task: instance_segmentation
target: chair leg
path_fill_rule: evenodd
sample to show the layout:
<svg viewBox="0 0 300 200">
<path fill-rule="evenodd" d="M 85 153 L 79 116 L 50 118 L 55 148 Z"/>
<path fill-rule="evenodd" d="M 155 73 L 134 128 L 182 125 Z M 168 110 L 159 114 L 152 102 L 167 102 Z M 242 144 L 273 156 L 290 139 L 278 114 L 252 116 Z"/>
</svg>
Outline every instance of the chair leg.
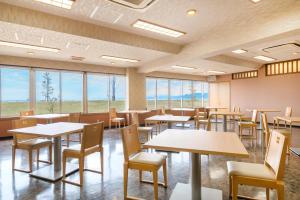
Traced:
<svg viewBox="0 0 300 200">
<path fill-rule="evenodd" d="M 164 183 L 164 187 L 167 187 L 168 185 L 167 169 L 166 161 L 165 161 L 163 165 L 163 169 Z"/>
<path fill-rule="evenodd" d="M 32 150 L 30 150 L 28 151 L 29 159 L 29 171 L 31 174 L 32 170 Z"/>
<path fill-rule="evenodd" d="M 81 144 L 82 139 L 81 135 L 82 137 L 81 133 L 78 134 L 79 138 L 79 143 Z"/>
<path fill-rule="evenodd" d="M 83 184 L 83 179 L 84 165 L 84 157 L 80 157 L 79 160 L 79 170 L 80 182 L 80 186 L 84 185 Z"/>
<path fill-rule="evenodd" d="M 37 167 L 39 167 L 39 159 L 40 149 L 37 149 Z"/>
<path fill-rule="evenodd" d="M 69 147 L 70 137 L 70 135 L 68 133 L 66 137 L 67 143 L 67 147 Z"/>
<path fill-rule="evenodd" d="M 139 170 L 139 181 L 142 182 L 143 176 L 143 171 L 141 170 Z"/>
<path fill-rule="evenodd" d="M 229 176 L 229 198 L 228 198 L 229 200 L 232 195 L 232 178 L 233 177 Z"/>
<path fill-rule="evenodd" d="M 52 164 L 52 144 L 50 144 L 48 148 L 49 148 L 48 150 L 49 152 L 48 151 L 49 155 L 49 163 Z"/>
<path fill-rule="evenodd" d="M 284 200 L 284 185 L 283 184 L 279 184 L 277 188 L 277 192 L 278 200 Z"/>
<path fill-rule="evenodd" d="M 16 150 L 14 146 L 12 148 L 12 170 L 16 169 L 15 168 L 15 160 Z"/>
<path fill-rule="evenodd" d="M 100 162 L 101 166 L 101 171 L 103 177 L 104 167 L 104 157 L 103 156 L 104 154 L 102 149 L 100 152 L 100 158 L 101 156 L 100 160 L 101 164 Z"/>
<path fill-rule="evenodd" d="M 154 200 L 158 200 L 158 177 L 157 170 L 153 171 L 153 176 L 154 190 Z"/>
<path fill-rule="evenodd" d="M 234 177 L 232 177 L 232 200 L 237 200 L 238 190 L 238 184 Z"/>
<path fill-rule="evenodd" d="M 269 188 L 266 188 L 266 200 L 269 200 L 270 199 L 269 192 Z"/>
<path fill-rule="evenodd" d="M 123 168 L 124 172 L 123 171 L 124 174 L 124 200 L 128 199 L 127 198 L 127 191 L 128 177 L 128 168 L 127 164 L 124 164 L 124 168 L 123 166 L 124 170 Z"/>
<path fill-rule="evenodd" d="M 66 157 L 64 153 L 63 156 L 63 163 L 62 161 L 63 167 L 62 180 L 65 180 L 66 176 L 65 178 L 66 174 Z"/>
</svg>

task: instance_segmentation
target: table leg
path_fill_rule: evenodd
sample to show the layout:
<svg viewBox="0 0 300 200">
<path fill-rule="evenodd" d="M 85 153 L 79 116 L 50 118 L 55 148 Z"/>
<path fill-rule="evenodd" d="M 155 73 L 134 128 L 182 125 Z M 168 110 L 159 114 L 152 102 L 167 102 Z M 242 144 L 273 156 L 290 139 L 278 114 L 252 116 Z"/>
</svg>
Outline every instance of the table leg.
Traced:
<svg viewBox="0 0 300 200">
<path fill-rule="evenodd" d="M 226 132 L 227 132 L 227 115 L 223 115 L 223 131 Z"/>
<path fill-rule="evenodd" d="M 201 155 L 200 155 L 196 153 L 190 153 L 191 159 L 191 194 L 192 200 L 201 200 Z"/>
<path fill-rule="evenodd" d="M 54 167 L 55 171 L 60 171 L 61 169 L 61 152 L 62 154 L 61 147 L 61 137 L 55 137 L 54 140 Z"/>
<path fill-rule="evenodd" d="M 173 128 L 172 127 L 172 123 L 171 122 L 167 122 L 168 128 L 169 129 Z"/>
<path fill-rule="evenodd" d="M 259 118 L 260 116 L 260 121 L 259 130 L 262 130 L 263 128 L 262 120 L 262 116 L 263 112 L 260 112 Z"/>
</svg>

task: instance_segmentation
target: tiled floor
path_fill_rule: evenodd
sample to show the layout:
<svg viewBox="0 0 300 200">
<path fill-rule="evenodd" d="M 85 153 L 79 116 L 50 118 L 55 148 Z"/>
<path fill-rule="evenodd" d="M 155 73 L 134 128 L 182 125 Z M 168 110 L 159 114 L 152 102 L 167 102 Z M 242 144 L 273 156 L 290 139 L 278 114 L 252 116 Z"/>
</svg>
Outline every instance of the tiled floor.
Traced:
<svg viewBox="0 0 300 200">
<path fill-rule="evenodd" d="M 11 140 L 4 140 L 0 141 L 0 199 L 6 200 L 15 199 L 100 199 L 105 199 L 110 200 L 119 199 L 123 199 L 123 152 L 119 129 L 112 130 L 106 130 L 104 142 L 105 167 L 104 176 L 90 172 L 85 172 L 85 182 L 82 188 L 68 184 L 64 184 L 60 181 L 54 184 L 33 178 L 30 178 L 28 174 L 20 172 L 12 172 L 11 167 Z M 249 162 L 254 162 L 263 163 L 263 156 L 260 141 L 256 144 L 246 140 L 242 142 L 250 153 L 250 157 L 246 159 L 237 159 L 229 157 L 217 156 L 202 156 L 202 182 L 203 186 L 219 189 L 223 191 L 223 199 L 228 199 L 228 179 L 226 165 L 226 161 L 231 160 L 241 160 Z M 162 187 L 159 190 L 159 199 L 167 199 L 170 197 L 172 190 L 178 182 L 189 183 L 189 154 L 185 153 L 172 153 L 168 160 L 168 171 L 169 187 L 166 189 Z M 285 195 L 288 200 L 300 200 L 300 157 L 290 155 L 286 163 L 285 180 Z M 129 175 L 129 194 L 135 196 L 147 199 L 153 199 L 153 189 L 152 185 L 139 183 L 138 178 L 138 173 L 132 170 Z M 241 186 L 239 190 L 241 194 L 253 196 L 264 199 L 265 197 L 264 189 Z M 88 167 L 95 168 L 99 168 L 99 154 L 94 154 L 87 159 Z M 27 153 L 19 151 L 17 155 L 17 166 L 26 167 L 27 161 Z M 300 146 L 300 129 L 293 129 L 292 146 Z M 276 199 L 276 192 L 271 191 L 271 199 Z M 78 180 L 78 172 L 70 177 Z M 162 181 L 162 171 L 158 176 Z M 151 178 L 150 174 L 146 173 L 146 178 Z M 219 131 L 223 125 L 218 124 Z M 233 128 L 233 125 L 227 125 Z M 43 154 L 46 159 L 46 153 Z M 40 164 L 41 167 L 46 164 Z M 70 162 L 78 162 L 74 160 Z"/>
</svg>

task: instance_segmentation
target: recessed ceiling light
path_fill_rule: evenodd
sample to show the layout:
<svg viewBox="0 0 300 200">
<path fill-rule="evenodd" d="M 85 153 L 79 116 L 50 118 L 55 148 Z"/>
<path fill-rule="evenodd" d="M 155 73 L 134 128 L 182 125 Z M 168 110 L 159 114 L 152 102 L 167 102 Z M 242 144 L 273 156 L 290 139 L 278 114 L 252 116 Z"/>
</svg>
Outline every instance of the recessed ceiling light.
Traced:
<svg viewBox="0 0 300 200">
<path fill-rule="evenodd" d="M 77 61 L 81 61 L 85 59 L 84 57 L 76 56 L 71 56 L 71 59 Z"/>
<path fill-rule="evenodd" d="M 58 52 L 61 50 L 59 49 L 50 47 L 46 47 L 33 45 L 18 43 L 2 41 L 0 41 L 0 45 L 5 46 L 21 48 L 37 50 L 44 51 L 54 52 Z"/>
<path fill-rule="evenodd" d="M 193 70 L 196 69 L 192 67 L 182 66 L 174 65 L 176 66 L 172 66 L 172 68 L 179 69 Z"/>
<path fill-rule="evenodd" d="M 221 74 L 225 74 L 225 72 L 221 71 L 209 70 L 211 71 L 207 71 L 207 73 Z"/>
<path fill-rule="evenodd" d="M 89 17 L 92 18 L 93 18 L 97 11 L 98 11 L 99 7 L 100 6 L 96 6 L 92 12 Z"/>
<path fill-rule="evenodd" d="M 34 0 L 36 1 L 47 4 L 62 8 L 69 9 L 71 9 L 72 6 L 75 1 L 76 0 Z"/>
<path fill-rule="evenodd" d="M 44 42 L 44 37 L 42 35 L 41 39 L 40 43 L 41 42 L 42 45 Z"/>
<path fill-rule="evenodd" d="M 15 32 L 14 36 L 15 34 L 15 39 L 18 40 L 19 40 L 19 38 L 17 32 Z"/>
<path fill-rule="evenodd" d="M 112 62 L 110 63 L 113 65 L 116 63 Z"/>
<path fill-rule="evenodd" d="M 192 16 L 194 16 L 195 15 L 197 11 L 195 9 L 191 9 L 187 11 L 187 15 Z"/>
<path fill-rule="evenodd" d="M 27 54 L 32 55 L 35 53 L 33 52 L 27 52 Z"/>
<path fill-rule="evenodd" d="M 300 52 L 294 52 L 293 55 L 297 55 L 300 54 Z"/>
<path fill-rule="evenodd" d="M 88 50 L 90 47 L 90 45 L 87 45 L 85 49 L 86 50 Z"/>
<path fill-rule="evenodd" d="M 271 61 L 275 61 L 276 59 L 270 57 L 264 56 L 256 56 L 253 58 L 257 59 L 270 62 Z"/>
<path fill-rule="evenodd" d="M 257 3 L 262 0 L 250 0 L 254 3 Z"/>
<path fill-rule="evenodd" d="M 66 48 L 69 48 L 70 44 L 69 40 L 66 45 Z"/>
<path fill-rule="evenodd" d="M 176 38 L 181 36 L 185 34 L 184 32 L 174 30 L 169 28 L 163 27 L 159 25 L 155 25 L 155 24 L 140 20 L 138 20 L 132 25 L 133 27 L 142 29 L 157 33 L 165 35 L 172 37 L 176 37 Z"/>
<path fill-rule="evenodd" d="M 238 50 L 234 50 L 231 52 L 238 54 L 246 53 L 247 51 L 248 50 L 240 49 L 236 49 Z"/>
<path fill-rule="evenodd" d="M 106 55 L 102 55 L 101 58 L 111 60 L 115 60 L 119 61 L 130 62 L 134 63 L 139 62 L 139 60 L 127 58 L 119 57 L 112 56 Z"/>
</svg>

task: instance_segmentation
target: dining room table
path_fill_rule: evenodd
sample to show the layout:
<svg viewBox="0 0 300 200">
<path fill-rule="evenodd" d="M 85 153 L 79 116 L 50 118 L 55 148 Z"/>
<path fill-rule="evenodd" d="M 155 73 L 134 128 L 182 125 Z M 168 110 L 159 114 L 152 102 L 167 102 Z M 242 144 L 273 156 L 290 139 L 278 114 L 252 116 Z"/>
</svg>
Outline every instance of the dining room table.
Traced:
<svg viewBox="0 0 300 200">
<path fill-rule="evenodd" d="M 227 132 L 228 128 L 227 130 L 227 117 L 230 116 L 240 116 L 244 115 L 240 112 L 226 111 L 213 111 L 209 113 L 210 116 L 213 117 L 211 116 L 216 116 L 216 119 L 219 115 L 223 116 L 223 131 L 226 132 Z"/>
<path fill-rule="evenodd" d="M 125 114 L 126 118 L 127 124 L 131 124 L 131 119 L 130 115 L 133 113 L 142 114 L 148 113 L 151 111 L 149 110 L 121 110 L 123 111 L 119 111 L 118 113 L 123 114 Z"/>
<path fill-rule="evenodd" d="M 201 175 L 201 155 L 216 155 L 234 157 L 250 157 L 246 149 L 236 133 L 232 132 L 217 132 L 201 130 L 181 129 L 167 129 L 144 144 L 142 147 L 161 151 L 176 152 L 188 152 L 190 155 L 190 184 L 177 183 L 171 195 L 170 200 L 220 200 L 222 199 L 222 191 L 217 189 L 205 187 L 202 186 Z"/>
<path fill-rule="evenodd" d="M 228 109 L 228 107 L 222 106 L 206 106 L 205 109 L 209 110 L 209 113 L 213 111 L 216 112 L 221 110 Z M 220 123 L 223 121 L 219 121 L 217 117 L 217 116 L 216 114 L 214 121 L 212 118 L 211 122 Z"/>
<path fill-rule="evenodd" d="M 191 117 L 189 116 L 177 116 L 171 115 L 165 114 L 167 115 L 155 115 L 145 119 L 145 124 L 156 122 L 161 123 L 167 123 L 167 125 L 169 129 L 172 128 L 172 123 L 180 123 L 184 124 L 188 122 L 189 121 Z M 182 128 L 186 127 L 183 124 Z"/>
<path fill-rule="evenodd" d="M 247 111 L 252 112 L 253 110 L 257 110 L 258 113 L 259 111 L 259 120 L 260 124 L 259 126 L 259 130 L 262 130 L 263 128 L 262 115 L 263 113 L 267 113 L 282 112 L 278 109 L 276 109 L 270 108 L 272 109 L 268 108 L 259 108 L 257 109 L 246 109 Z"/>
<path fill-rule="evenodd" d="M 50 124 L 48 123 L 53 123 L 54 118 L 55 119 L 59 119 L 62 118 L 69 117 L 69 114 L 57 114 L 54 113 L 50 114 L 40 114 L 34 115 L 22 116 L 22 118 L 28 118 L 40 120 L 45 120 L 46 122 L 46 123 Z"/>
<path fill-rule="evenodd" d="M 81 132 L 86 124 L 82 123 L 60 122 L 56 123 L 44 124 L 39 124 L 35 126 L 31 127 L 22 128 L 9 130 L 8 132 L 14 134 L 30 135 L 31 136 L 52 138 L 54 143 L 53 150 L 54 159 L 54 163 L 50 165 L 39 168 L 31 173 L 30 172 L 30 176 L 41 179 L 49 181 L 54 182 L 62 178 L 61 162 L 62 148 L 61 137 L 64 135 Z M 68 175 L 78 170 L 78 165 L 70 163 L 68 163 L 66 167 L 67 175 Z"/>
<path fill-rule="evenodd" d="M 192 108 L 171 108 L 171 111 L 179 111 L 181 112 L 181 116 L 185 116 L 186 111 L 187 112 L 191 112 L 196 110 Z M 185 124 L 179 123 L 175 125 L 178 127 L 186 126 L 184 127 L 188 128 L 192 125 L 188 124 Z"/>
</svg>

